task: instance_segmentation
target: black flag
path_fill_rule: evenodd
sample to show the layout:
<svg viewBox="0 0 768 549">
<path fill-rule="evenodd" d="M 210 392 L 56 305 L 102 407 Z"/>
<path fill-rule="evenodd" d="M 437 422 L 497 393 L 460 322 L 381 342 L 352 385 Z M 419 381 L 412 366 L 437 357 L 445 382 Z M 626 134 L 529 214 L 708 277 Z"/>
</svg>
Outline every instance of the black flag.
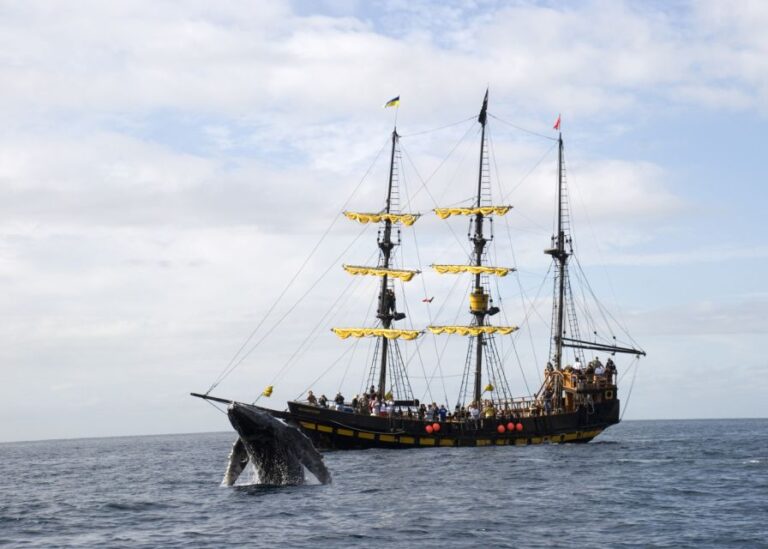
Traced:
<svg viewBox="0 0 768 549">
<path fill-rule="evenodd" d="M 488 94 L 488 90 L 487 88 L 485 95 L 480 113 L 478 117 L 478 122 L 483 125 L 486 125 L 487 114 Z"/>
</svg>

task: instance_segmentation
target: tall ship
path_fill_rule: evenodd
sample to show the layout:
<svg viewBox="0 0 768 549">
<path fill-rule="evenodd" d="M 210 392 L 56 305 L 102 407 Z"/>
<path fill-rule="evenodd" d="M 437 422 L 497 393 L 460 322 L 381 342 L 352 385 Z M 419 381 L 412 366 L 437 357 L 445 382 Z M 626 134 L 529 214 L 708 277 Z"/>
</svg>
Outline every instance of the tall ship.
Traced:
<svg viewBox="0 0 768 549">
<path fill-rule="evenodd" d="M 396 124 L 391 135 L 388 176 L 383 187 L 383 207 L 373 211 L 343 211 L 346 219 L 365 224 L 378 224 L 378 261 L 373 265 L 342 265 L 351 276 L 377 277 L 375 317 L 367 326 L 337 326 L 331 331 L 342 340 L 371 339 L 372 353 L 364 368 L 364 390 L 353 398 L 327 398 L 308 391 L 279 410 L 257 404 L 235 401 L 210 394 L 216 383 L 206 392 L 191 395 L 227 405 L 230 420 L 242 439 L 257 439 L 263 426 L 249 418 L 265 413 L 301 430 L 318 449 L 412 448 L 589 442 L 610 426 L 620 422 L 620 402 L 618 397 L 619 367 L 613 362 L 617 355 L 646 356 L 630 337 L 628 345 L 594 332 L 582 336 L 569 268 L 574 254 L 560 120 L 554 125 L 557 132 L 556 210 L 552 238 L 543 252 L 551 257 L 553 292 L 548 360 L 542 365 L 541 383 L 533 393 L 517 397 L 509 381 L 508 368 L 499 347 L 501 338 L 514 337 L 518 326 L 494 321 L 502 317 L 497 280 L 516 270 L 513 266 L 490 265 L 489 247 L 494 219 L 511 213 L 512 205 L 494 202 L 491 187 L 491 166 L 487 128 L 489 120 L 487 90 L 478 116 L 479 150 L 476 180 L 466 186 L 473 198 L 465 204 L 434 208 L 432 213 L 439 219 L 464 218 L 468 223 L 469 254 L 465 261 L 430 264 L 433 272 L 469 278 L 468 304 L 462 323 L 428 325 L 421 329 L 405 326 L 407 305 L 400 303 L 396 285 L 408 283 L 422 272 L 396 265 L 394 251 L 401 243 L 400 233 L 411 228 L 423 215 L 401 210 L 398 165 L 401 143 Z M 452 353 L 442 361 L 464 364 L 452 402 L 439 405 L 415 397 L 401 345 L 419 345 L 419 341 L 431 337 L 466 337 L 466 353 Z M 459 245 L 453 257 L 460 257 Z M 263 393 L 271 395 L 271 385 Z"/>
</svg>

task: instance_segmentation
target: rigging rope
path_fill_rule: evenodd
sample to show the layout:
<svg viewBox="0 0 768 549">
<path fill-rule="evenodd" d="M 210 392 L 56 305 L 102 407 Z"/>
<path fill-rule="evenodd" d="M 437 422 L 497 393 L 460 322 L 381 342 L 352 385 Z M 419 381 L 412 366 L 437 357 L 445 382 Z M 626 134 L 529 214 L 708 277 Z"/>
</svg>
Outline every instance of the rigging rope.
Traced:
<svg viewBox="0 0 768 549">
<path fill-rule="evenodd" d="M 347 247 L 333 261 L 328 267 L 299 298 L 294 304 L 289 307 L 286 311 L 248 351 L 224 373 L 224 375 L 209 389 L 208 393 L 230 374 L 267 338 L 293 311 L 309 293 L 311 293 L 314 289 L 344 256 L 347 252 L 366 231 L 369 226 L 365 225 L 363 229 Z"/>
<path fill-rule="evenodd" d="M 432 338 L 435 349 L 435 354 L 437 361 L 437 367 L 439 370 L 445 397 L 447 403 L 449 402 L 447 396 L 447 389 L 440 362 L 437 346 L 436 338 Z M 415 227 L 410 233 L 413 238 L 417 262 L 419 270 L 423 269 Z M 426 380 L 426 370 L 422 356 L 420 352 L 420 345 L 416 345 L 415 352 L 418 357 L 421 368 Z M 403 179 L 403 185 L 405 188 L 405 194 L 407 206 L 410 210 L 411 203 L 411 199 L 405 179 Z M 426 277 L 420 277 L 425 299 L 429 296 L 426 284 Z M 426 303 L 428 319 L 430 325 L 432 324 L 431 301 Z M 403 299 L 409 319 L 412 319 L 409 309 L 407 300 Z M 427 381 L 427 392 L 430 396 L 430 400 L 434 400 L 431 392 L 431 388 Z M 410 357 L 405 366 L 410 362 Z M 405 292 L 404 286 L 402 291 Z"/>
<path fill-rule="evenodd" d="M 269 385 L 274 385 L 278 379 L 288 368 L 307 352 L 316 339 L 321 332 L 320 328 L 324 324 L 331 324 L 331 321 L 326 322 L 332 314 L 335 308 L 337 313 L 346 305 L 353 293 L 351 290 L 353 286 L 362 280 L 359 278 L 352 278 L 333 303 L 326 311 L 294 351 L 285 362 L 281 368 L 272 378 Z M 375 252 L 368 258 L 370 262 Z M 307 343 L 314 337 L 311 343 Z M 258 400 L 261 395 L 255 399 Z"/>
<path fill-rule="evenodd" d="M 282 291 L 269 308 L 267 312 L 234 355 L 226 366 L 206 392 L 206 396 L 219 385 L 238 365 L 242 363 L 242 359 L 235 364 L 235 362 L 243 351 L 259 330 L 306 267 L 323 242 L 341 216 L 334 216 L 331 222 L 303 262 L 299 269 L 289 281 Z M 366 171 L 351 193 L 345 201 L 339 211 L 344 211 L 350 202 L 358 191 L 378 160 L 382 153 L 386 148 L 389 142 L 389 137 L 376 155 Z"/>
<path fill-rule="evenodd" d="M 624 415 L 628 408 L 629 403 L 636 377 L 639 366 L 639 358 L 635 358 L 630 366 L 634 368 L 631 382 L 627 397 L 625 402 L 624 407 L 620 416 L 620 421 L 623 420 Z"/>
<path fill-rule="evenodd" d="M 429 191 L 426 187 L 426 185 L 438 172 L 461 144 L 462 144 L 474 127 L 474 124 L 468 126 L 468 128 L 459 140 L 455 144 L 429 176 L 425 179 L 421 177 L 418 171 L 409 156 L 408 159 L 411 164 L 417 176 L 422 182 L 422 186 L 417 189 L 411 198 L 413 201 L 423 189 Z M 401 151 L 408 156 L 408 154 L 402 146 L 402 141 L 401 143 Z M 434 198 L 431 199 L 435 202 Z"/>
<path fill-rule="evenodd" d="M 491 113 L 488 113 L 489 116 L 509 126 L 526 133 L 545 139 L 552 141 L 558 141 L 558 139 L 524 128 L 506 121 Z"/>
<path fill-rule="evenodd" d="M 496 173 L 496 179 L 500 195 L 504 196 L 503 187 L 495 153 L 494 142 L 489 132 L 489 140 L 491 155 Z M 517 268 L 517 264 L 509 220 L 505 215 L 503 219 L 513 261 L 513 265 Z M 538 359 L 535 348 L 532 331 L 529 324 L 528 334 L 534 361 L 537 366 L 535 370 L 539 379 L 539 383 L 541 383 L 541 376 Z M 530 395 L 530 389 L 519 354 L 515 345 L 516 338 L 513 337 L 511 341 L 522 377 L 527 390 Z M 518 183 L 506 196 L 502 201 L 502 204 L 528 178 L 543 160 L 543 156 L 530 171 L 528 171 Z M 526 307 L 525 300 L 526 299 L 519 272 L 515 270 L 514 275 L 520 292 L 523 311 Z M 505 320 L 509 324 L 506 315 L 506 311 L 502 308 Z M 502 361 L 508 356 L 508 352 L 504 352 Z M 553 149 L 551 147 L 546 154 L 548 154 Z"/>
<path fill-rule="evenodd" d="M 379 338 L 373 338 L 368 341 L 368 345 L 365 357 L 364 364 L 371 364 L 376 357 L 379 342 Z M 378 296 L 376 292 L 372 292 L 366 313 L 365 318 L 368 318 L 374 306 L 378 304 Z M 357 394 L 361 394 L 368 391 L 367 379 L 363 375 L 361 389 Z M 360 342 L 362 338 L 356 341 L 356 343 Z M 370 354 L 373 350 L 373 356 Z"/>
<path fill-rule="evenodd" d="M 608 325 L 607 317 L 609 317 L 619 328 L 633 345 L 637 347 L 637 349 L 642 350 L 642 348 L 632 337 L 624 325 L 607 310 L 597 298 L 596 295 L 588 281 L 579 261 L 576 256 L 576 265 L 581 273 L 585 285 L 595 302 L 605 321 Z"/>
<path fill-rule="evenodd" d="M 475 120 L 478 116 L 474 115 L 470 117 L 463 120 L 442 126 L 434 129 L 421 131 L 402 135 L 399 137 L 403 138 L 407 138 L 426 134 L 435 132 L 462 124 L 470 120 Z"/>
<path fill-rule="evenodd" d="M 425 189 L 436 208 L 440 206 L 426 186 L 429 179 L 425 180 L 421 177 L 412 160 L 409 154 L 405 148 L 401 147 L 402 152 L 403 152 L 414 170 L 417 176 L 422 182 L 422 186 L 420 189 Z M 469 255 L 469 253 L 465 247 L 464 243 L 459 239 L 451 224 L 447 224 L 454 238 L 457 242 L 464 253 Z M 435 171 L 430 178 L 437 172 Z M 419 192 L 417 191 L 412 198 Z"/>
<path fill-rule="evenodd" d="M 544 153 L 534 165 L 518 182 L 501 200 L 502 203 L 506 202 L 511 196 L 527 179 L 539 166 L 549 155 L 552 151 L 557 145 L 557 143 L 555 143 Z M 495 154 L 494 156 L 494 163 L 495 161 Z"/>
<path fill-rule="evenodd" d="M 462 277 L 457 277 L 445 301 L 438 312 L 435 318 L 439 318 L 442 312 L 456 288 L 458 287 L 458 283 L 462 280 Z M 442 358 L 445 353 L 451 338 L 446 338 L 442 350 L 439 355 L 437 360 L 437 364 L 441 364 L 442 362 Z M 464 303 L 459 303 L 453 320 L 451 324 L 456 324 L 460 315 L 461 315 Z M 430 384 L 434 378 L 437 371 L 437 365 L 436 365 L 431 372 L 428 384 Z M 468 296 L 471 291 L 472 284 L 471 280 L 466 282 L 467 288 L 464 295 Z"/>
<path fill-rule="evenodd" d="M 603 254 L 599 244 L 593 224 L 589 215 L 588 209 L 579 189 L 578 185 L 572 185 L 573 188 L 581 204 L 584 215 L 587 221 L 595 247 L 601 259 L 600 263 L 610 291 L 613 299 L 613 305 L 621 316 L 621 312 L 613 285 L 604 261 L 602 261 Z M 600 309 L 603 316 L 608 315 L 628 338 L 631 343 L 639 349 L 642 349 L 638 343 L 633 339 L 625 325 L 621 322 L 606 309 L 603 307 L 602 303 L 598 301 L 589 283 L 586 279 L 586 275 L 584 277 L 588 288 Z M 583 270 L 577 257 L 576 259 L 577 265 L 579 269 L 583 274 Z M 570 231 L 574 233 L 573 226 Z"/>
<path fill-rule="evenodd" d="M 343 353 L 325 370 L 307 386 L 307 388 L 297 395 L 293 400 L 297 400 L 304 394 L 314 385 L 321 379 L 334 367 L 350 352 L 351 352 L 354 346 L 347 346 Z"/>
</svg>

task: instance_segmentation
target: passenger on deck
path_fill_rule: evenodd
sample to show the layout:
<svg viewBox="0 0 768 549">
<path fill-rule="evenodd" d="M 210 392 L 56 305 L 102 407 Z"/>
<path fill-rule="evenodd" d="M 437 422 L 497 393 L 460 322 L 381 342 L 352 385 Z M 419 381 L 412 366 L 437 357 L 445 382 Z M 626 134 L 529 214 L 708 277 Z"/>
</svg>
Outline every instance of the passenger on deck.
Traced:
<svg viewBox="0 0 768 549">
<path fill-rule="evenodd" d="M 483 411 L 483 414 L 484 418 L 489 419 L 493 419 L 495 416 L 495 409 L 492 402 L 490 401 L 486 401 Z"/>
<path fill-rule="evenodd" d="M 340 392 L 339 391 L 334 399 L 334 401 L 336 405 L 336 409 L 339 411 L 343 411 L 344 409 L 344 398 Z"/>
<path fill-rule="evenodd" d="M 317 406 L 318 402 L 316 396 L 314 395 L 312 390 L 311 389 L 308 393 L 307 397 L 307 401 L 310 405 Z"/>
<path fill-rule="evenodd" d="M 551 362 L 548 362 L 545 369 L 546 369 L 547 372 L 553 372 L 554 370 L 554 368 Z"/>
<path fill-rule="evenodd" d="M 475 428 L 479 428 L 480 416 L 480 411 L 478 407 L 474 401 L 469 405 L 468 409 L 471 420 L 472 419 Z"/>
<path fill-rule="evenodd" d="M 322 394 L 318 402 L 319 406 L 325 408 L 329 407 L 328 406 L 328 401 L 327 397 L 323 394 Z"/>
<path fill-rule="evenodd" d="M 603 376 L 605 373 L 605 367 L 601 364 L 603 363 L 598 362 L 594 372 L 596 376 Z"/>
<path fill-rule="evenodd" d="M 582 365 L 579 358 L 580 357 L 576 357 L 574 362 L 573 369 L 579 371 L 582 369 Z"/>
<path fill-rule="evenodd" d="M 356 412 L 358 411 L 359 404 L 359 400 L 357 395 L 354 397 L 353 398 L 351 404 L 353 411 Z"/>
<path fill-rule="evenodd" d="M 444 404 L 442 405 L 441 405 L 438 411 L 439 417 L 441 422 L 445 422 L 448 414 L 448 411 Z"/>
<path fill-rule="evenodd" d="M 548 387 L 545 391 L 543 395 L 544 399 L 544 408 L 546 415 L 550 415 L 552 410 L 552 403 L 553 391 Z"/>
<path fill-rule="evenodd" d="M 377 394 L 377 393 L 374 386 L 372 384 L 371 386 L 368 393 L 369 400 L 373 401 L 376 398 Z"/>
<path fill-rule="evenodd" d="M 423 420 L 425 419 L 426 413 L 426 407 L 424 403 L 421 403 L 418 409 L 417 413 L 418 419 Z"/>
<path fill-rule="evenodd" d="M 425 416 L 427 421 L 433 421 L 435 418 L 435 409 L 431 403 L 427 409 L 426 408 L 426 412 Z"/>
<path fill-rule="evenodd" d="M 364 415 L 370 415 L 370 401 L 367 394 L 363 394 L 360 403 L 359 408 L 359 412 Z"/>
<path fill-rule="evenodd" d="M 579 371 L 576 384 L 577 390 L 584 390 L 586 387 L 586 376 L 584 372 L 583 371 Z"/>
<path fill-rule="evenodd" d="M 381 405 L 380 401 L 376 398 L 372 401 L 371 406 L 371 415 L 374 416 L 379 416 L 380 414 L 381 409 Z"/>
</svg>

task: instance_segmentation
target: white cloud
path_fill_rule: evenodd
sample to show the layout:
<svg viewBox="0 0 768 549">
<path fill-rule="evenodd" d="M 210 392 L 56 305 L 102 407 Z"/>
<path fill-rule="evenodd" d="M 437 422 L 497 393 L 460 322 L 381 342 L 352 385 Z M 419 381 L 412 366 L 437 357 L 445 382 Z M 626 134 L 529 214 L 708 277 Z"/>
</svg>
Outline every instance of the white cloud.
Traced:
<svg viewBox="0 0 768 549">
<path fill-rule="evenodd" d="M 666 107 L 764 109 L 768 103 L 764 4 L 743 2 L 731 10 L 714 1 L 670 10 L 613 2 L 598 2 L 557 9 L 526 4 L 495 7 L 408 2 L 373 8 L 368 4 L 329 8 L 333 15 L 297 15 L 288 3 L 208 2 L 52 2 L 5 3 L 0 27 L 0 221 L 0 303 L 5 320 L 0 327 L 0 364 L 14 395 L 0 405 L 3 418 L 29 413 L 29 393 L 65 418 L 54 428 L 30 421 L 0 421 L 0 439 L 89 433 L 147 432 L 145 407 L 168 415 L 151 429 L 224 427 L 200 414 L 195 401 L 167 410 L 167 403 L 190 389 L 205 387 L 273 300 L 387 139 L 393 112 L 378 110 L 383 101 L 399 92 L 404 99 L 398 116 L 403 134 L 436 127 L 476 113 L 485 84 L 490 82 L 492 113 L 546 133 L 553 114 L 561 110 L 586 139 L 603 130 L 630 132 L 635 118 Z M 575 219 L 589 218 L 615 252 L 613 260 L 652 265 L 747 256 L 756 250 L 638 254 L 634 244 L 652 242 L 671 218 L 683 211 L 674 186 L 678 174 L 640 158 L 587 156 L 577 142 L 567 156 Z M 509 219 L 521 269 L 543 270 L 554 194 L 553 155 L 527 175 L 550 145 L 512 132 L 493 121 L 494 146 L 506 192 L 527 177 L 509 199 L 516 207 Z M 334 271 L 302 312 L 292 315 L 271 343 L 252 356 L 234 391 L 246 398 L 285 362 L 290 347 L 333 302 L 346 278 Z M 464 164 L 455 157 L 429 182 L 437 200 L 456 201 L 471 195 L 464 184 L 475 179 L 476 141 L 470 137 Z M 403 140 L 424 178 L 431 174 L 466 126 Z M 443 223 L 425 217 L 417 226 L 424 264 L 461 252 Z M 358 227 L 338 224 L 299 282 L 303 289 L 339 254 Z M 288 397 L 340 348 L 321 336 L 317 352 L 296 366 L 301 381 L 284 382 L 276 396 Z M 349 206 L 375 210 L 381 203 L 384 174 L 378 166 Z M 339 315 L 344 322 L 362 317 L 368 302 L 363 286 L 352 291 L 353 303 Z M 374 249 L 372 232 L 348 253 L 363 262 Z M 430 277 L 428 291 L 448 295 L 451 281 Z M 422 212 L 435 206 L 423 191 L 412 206 Z M 411 193 L 422 183 L 406 162 L 407 185 Z M 286 309 L 302 292 L 295 288 L 278 308 Z M 95 408 L 106 416 L 89 431 Z M 426 322 L 425 310 L 413 309 L 413 321 Z M 506 240 L 506 229 L 497 223 L 497 245 Z M 453 229 L 462 240 L 466 225 L 456 222 Z M 513 297 L 517 287 L 510 282 L 502 290 Z"/>
</svg>

